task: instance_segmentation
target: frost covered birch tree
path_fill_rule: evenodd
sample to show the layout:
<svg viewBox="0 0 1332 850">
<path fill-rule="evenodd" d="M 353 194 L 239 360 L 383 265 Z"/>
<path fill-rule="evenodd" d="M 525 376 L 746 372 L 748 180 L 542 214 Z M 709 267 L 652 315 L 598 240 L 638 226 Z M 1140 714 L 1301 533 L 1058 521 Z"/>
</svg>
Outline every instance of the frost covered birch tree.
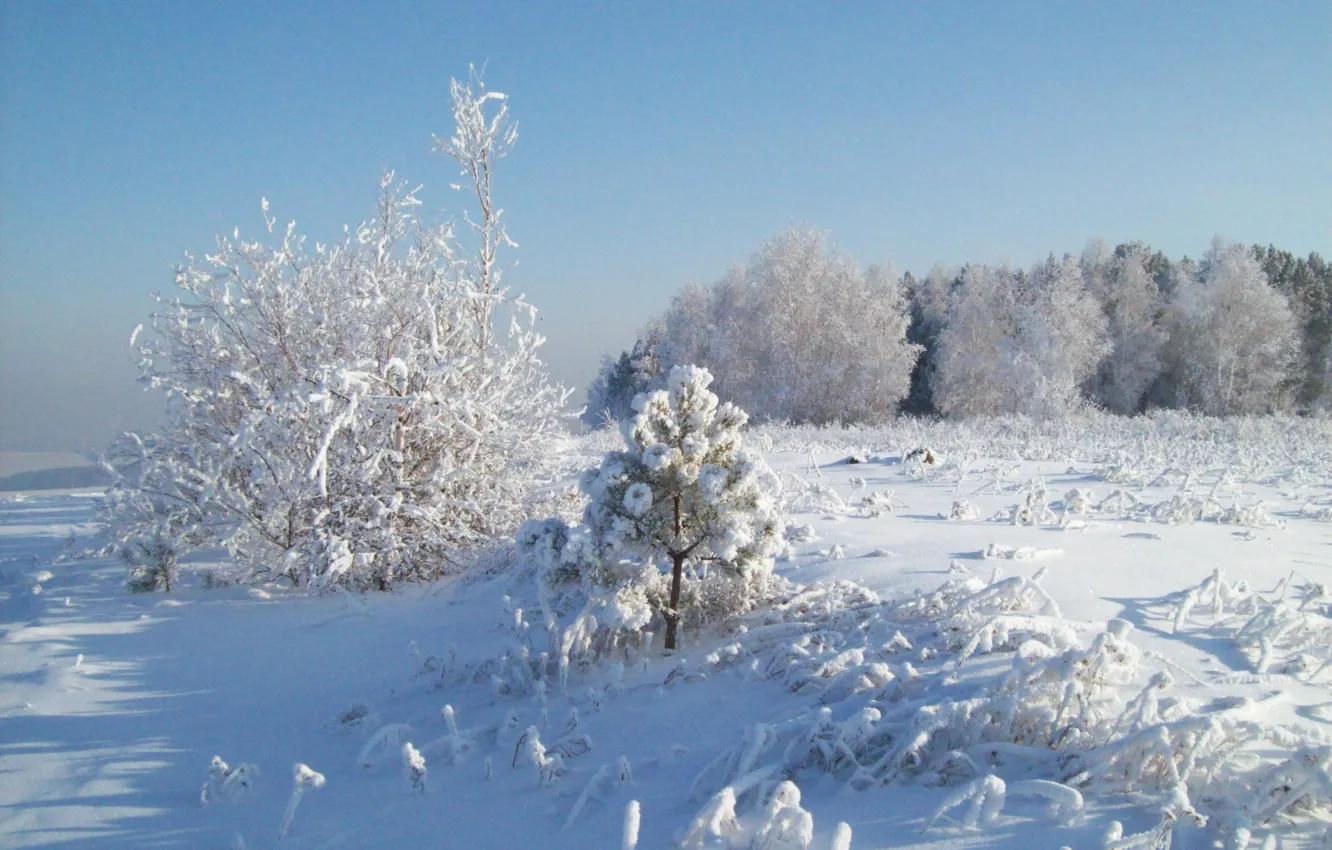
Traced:
<svg viewBox="0 0 1332 850">
<path fill-rule="evenodd" d="M 896 273 L 877 266 L 862 274 L 852 259 L 829 248 L 823 233 L 805 227 L 786 230 L 764 244 L 745 267 L 738 267 L 710 288 L 687 288 L 654 326 L 663 337 L 662 354 L 667 364 L 700 363 L 717 374 L 717 393 L 760 417 L 818 424 L 880 420 L 892 415 L 909 388 L 910 374 L 922 348 L 906 339 L 909 315 L 906 297 Z"/>
<path fill-rule="evenodd" d="M 387 587 L 397 580 L 434 577 L 455 563 L 460 550 L 518 526 L 530 486 L 542 476 L 548 448 L 560 428 L 565 391 L 546 380 L 532 308 L 501 287 L 501 250 L 510 245 L 493 192 L 494 166 L 516 139 L 504 94 L 487 90 L 476 75 L 451 87 L 456 135 L 435 145 L 455 160 L 477 209 L 463 216 L 470 238 L 459 238 L 449 224 L 430 226 L 417 219 L 418 193 L 384 176 L 376 215 L 332 243 L 309 246 L 292 223 L 281 229 L 263 204 L 268 241 L 220 236 L 216 251 L 177 269 L 175 295 L 158 297 L 150 332 L 137 348 L 144 383 L 167 394 L 169 419 L 161 434 L 128 437 L 118 446 L 120 475 L 106 502 L 112 531 L 121 547 L 146 536 L 177 551 L 222 544 L 253 574 L 306 586 Z"/>
<path fill-rule="evenodd" d="M 1147 257 L 1140 251 L 1126 251 L 1106 260 L 1098 271 L 1094 291 L 1106 316 L 1111 349 L 1098 366 L 1091 393 L 1093 400 L 1114 413 L 1131 414 L 1139 410 L 1148 391 L 1163 368 L 1163 349 L 1168 337 L 1164 319 L 1164 306 L 1156 283 L 1146 266 Z"/>
<path fill-rule="evenodd" d="M 1227 245 L 1218 240 L 1204 259 L 1201 275 L 1183 277 L 1173 300 L 1172 360 L 1178 389 L 1190 405 L 1209 415 L 1253 414 L 1278 409 L 1289 400 L 1298 376 L 1300 341 L 1298 323 L 1285 297 L 1269 285 L 1266 275 L 1251 251 L 1242 245 Z"/>
<path fill-rule="evenodd" d="M 1107 321 L 1085 283 L 1080 266 L 1072 255 L 1066 254 L 1060 259 L 1051 256 L 1031 272 L 1028 287 L 1022 292 L 1019 325 L 1019 362 L 1027 366 L 1018 382 L 1016 404 L 1017 411 L 1036 416 L 1059 415 L 1076 409 L 1082 402 L 1081 389 L 1096 373 L 1099 363 L 1111 350 L 1107 332 Z"/>
<path fill-rule="evenodd" d="M 953 417 L 996 415 L 1011 411 L 1012 397 L 1010 370 L 1016 357 L 1017 311 L 1016 274 L 1007 268 L 999 269 L 981 265 L 969 265 L 962 270 L 958 283 L 949 296 L 947 310 L 938 338 L 938 346 L 930 382 L 934 404 L 940 412 Z"/>
<path fill-rule="evenodd" d="M 1093 376 L 1102 357 L 1109 351 L 1105 319 L 1088 291 L 1076 260 L 1068 254 L 1059 260 L 1052 256 L 1028 275 L 1008 269 L 974 265 L 966 267 L 948 299 L 948 308 L 939 334 L 931 384 L 935 406 L 946 415 L 962 417 L 1019 413 L 1035 416 L 1061 415 L 1081 405 L 1081 387 Z"/>
</svg>

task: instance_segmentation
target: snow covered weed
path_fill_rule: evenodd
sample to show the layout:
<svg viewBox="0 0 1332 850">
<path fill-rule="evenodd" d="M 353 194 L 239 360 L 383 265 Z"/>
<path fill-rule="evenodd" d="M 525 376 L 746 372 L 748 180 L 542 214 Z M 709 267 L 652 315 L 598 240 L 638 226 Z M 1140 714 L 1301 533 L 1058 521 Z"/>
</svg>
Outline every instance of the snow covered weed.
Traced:
<svg viewBox="0 0 1332 850">
<path fill-rule="evenodd" d="M 1161 603 L 1169 610 L 1174 632 L 1178 633 L 1195 624 L 1210 620 L 1209 631 L 1227 635 L 1242 652 L 1258 675 L 1288 675 L 1298 680 L 1332 687 L 1332 596 L 1327 585 L 1305 579 L 1296 585 L 1294 572 L 1270 593 L 1256 592 L 1245 582 L 1227 583 L 1222 569 L 1218 568 L 1198 586 L 1167 596 Z"/>
<path fill-rule="evenodd" d="M 258 777 L 258 770 L 253 764 L 241 763 L 233 767 L 218 756 L 214 756 L 212 760 L 203 786 L 200 793 L 200 804 L 204 805 L 236 799 L 253 788 Z"/>
<path fill-rule="evenodd" d="M 894 785 L 957 786 L 926 824 L 935 829 L 959 806 L 961 827 L 982 827 L 1001 816 L 1006 796 L 1044 799 L 1052 821 L 1065 824 L 1082 819 L 1087 798 L 1130 798 L 1160 815 L 1163 826 L 1140 835 L 1117 837 L 1110 847 L 1154 846 L 1148 840 L 1181 824 L 1210 828 L 1219 841 L 1239 827 L 1254 835 L 1332 814 L 1332 748 L 1286 727 L 1269 727 L 1254 717 L 1247 701 L 1198 702 L 1173 695 L 1173 675 L 1147 669 L 1127 621 L 1113 619 L 1085 643 L 1035 577 L 996 574 L 988 581 L 973 577 L 953 578 L 931 591 L 889 601 L 850 581 L 785 587 L 776 603 L 750 614 L 720 641 L 675 658 L 659 677 L 666 689 L 723 676 L 779 682 L 793 696 L 786 716 L 748 726 L 738 741 L 701 766 L 686 795 L 704 808 L 678 836 L 680 847 L 805 847 L 813 826 L 786 785 L 825 776 L 861 792 Z M 1332 665 L 1327 590 L 1308 584 L 1263 597 L 1241 584 L 1230 585 L 1219 573 L 1173 601 L 1178 629 L 1209 615 L 1251 652 L 1270 656 L 1255 667 L 1314 679 Z M 545 716 L 546 693 L 588 685 L 587 711 L 619 693 L 628 663 L 644 685 L 660 668 L 626 634 L 564 666 L 553 656 L 537 640 L 543 633 L 528 630 L 506 657 L 473 668 L 460 664 L 451 681 L 481 687 L 490 676 L 496 700 L 523 703 Z M 534 787 L 549 787 L 568 772 L 570 761 L 593 749 L 574 710 L 554 744 L 546 747 L 536 726 L 507 738 L 517 715 L 466 734 L 449 722 L 450 735 L 420 751 L 497 747 L 514 766 L 531 765 Z M 570 824 L 615 781 L 609 765 L 591 773 L 565 821 Z"/>
<path fill-rule="evenodd" d="M 1278 827 L 1294 819 L 1332 816 L 1332 782 L 1327 778 L 1328 747 L 1308 746 L 1296 733 L 1267 728 L 1229 702 L 1205 707 L 1168 695 L 1174 680 L 1168 673 L 1145 671 L 1128 622 L 1114 619 L 1084 647 L 1036 580 L 1015 577 L 987 583 L 974 579 L 948 581 L 934 591 L 891 602 L 847 582 L 804 588 L 779 605 L 750 619 L 731 642 L 696 659 L 695 675 L 716 675 L 729 667 L 747 678 L 778 679 L 802 700 L 787 719 L 750 726 L 738 743 L 705 765 L 690 791 L 694 800 L 722 794 L 732 816 L 767 782 L 827 774 L 861 791 L 892 784 L 944 785 L 971 783 L 945 800 L 930 824 L 958 805 L 969 804 L 962 826 L 979 826 L 999 816 L 1007 781 L 1015 793 L 1046 799 L 1060 823 L 1081 817 L 1084 795 L 1130 795 L 1161 812 L 1163 820 L 1205 826 L 1210 816 L 1241 812 L 1251 831 Z"/>
<path fill-rule="evenodd" d="M 1073 461 L 1094 466 L 1098 478 L 1121 487 L 1167 486 L 1163 473 L 1175 476 L 1177 486 L 1188 475 L 1225 475 L 1238 482 L 1259 481 L 1274 485 L 1324 482 L 1332 478 L 1332 418 L 1280 416 L 1215 418 L 1174 411 L 1159 411 L 1145 416 L 1125 417 L 1090 412 L 1044 420 L 1009 416 L 959 421 L 903 417 L 881 425 L 836 427 L 765 425 L 757 429 L 778 451 L 819 452 L 860 452 L 904 458 L 919 446 L 929 446 L 939 457 L 963 459 L 952 463 L 976 484 L 991 484 L 996 476 L 970 459 Z M 943 476 L 943 470 L 934 470 L 930 477 Z"/>
</svg>

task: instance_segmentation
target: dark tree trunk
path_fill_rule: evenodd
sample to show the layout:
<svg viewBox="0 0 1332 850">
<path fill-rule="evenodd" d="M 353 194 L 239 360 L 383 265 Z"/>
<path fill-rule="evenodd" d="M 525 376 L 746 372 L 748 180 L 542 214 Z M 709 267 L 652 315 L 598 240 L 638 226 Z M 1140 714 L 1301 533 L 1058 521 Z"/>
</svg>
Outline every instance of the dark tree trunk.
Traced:
<svg viewBox="0 0 1332 850">
<path fill-rule="evenodd" d="M 682 553 L 671 553 L 672 561 L 672 580 L 669 607 L 663 614 L 666 621 L 665 649 L 673 651 L 676 647 L 677 628 L 680 619 L 679 610 L 679 602 L 681 587 L 683 566 L 686 555 Z"/>
</svg>

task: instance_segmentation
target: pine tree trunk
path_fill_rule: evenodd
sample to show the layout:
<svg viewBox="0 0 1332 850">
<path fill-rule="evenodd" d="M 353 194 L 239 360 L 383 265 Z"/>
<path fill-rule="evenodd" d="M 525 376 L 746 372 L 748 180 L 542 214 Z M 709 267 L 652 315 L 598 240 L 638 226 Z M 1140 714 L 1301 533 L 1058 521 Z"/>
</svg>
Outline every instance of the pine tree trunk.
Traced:
<svg viewBox="0 0 1332 850">
<path fill-rule="evenodd" d="M 666 622 L 665 649 L 673 651 L 676 647 L 677 628 L 679 621 L 679 601 L 681 588 L 683 565 L 686 555 L 682 553 L 673 553 L 671 555 L 673 563 L 672 572 L 672 581 L 669 608 L 664 614 Z"/>
</svg>

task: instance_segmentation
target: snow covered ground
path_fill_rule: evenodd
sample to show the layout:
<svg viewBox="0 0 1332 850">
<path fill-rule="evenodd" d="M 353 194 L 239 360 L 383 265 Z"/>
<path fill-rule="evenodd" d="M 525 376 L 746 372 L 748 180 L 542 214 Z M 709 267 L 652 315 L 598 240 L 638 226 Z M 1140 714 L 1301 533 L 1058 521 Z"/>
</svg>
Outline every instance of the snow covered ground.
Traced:
<svg viewBox="0 0 1332 850">
<path fill-rule="evenodd" d="M 291 796 L 293 764 L 306 764 L 327 781 L 303 792 L 283 847 L 620 848 L 625 805 L 640 802 L 642 850 L 672 847 L 728 782 L 738 795 L 739 828 L 755 833 L 775 776 L 794 775 L 819 848 L 830 847 L 839 822 L 851 826 L 853 848 L 1103 848 L 1113 820 L 1127 837 L 1157 828 L 1164 806 L 1176 805 L 1175 847 L 1242 846 L 1241 829 L 1251 829 L 1255 849 L 1272 832 L 1287 847 L 1329 847 L 1327 811 L 1302 811 L 1299 800 L 1332 800 L 1332 648 L 1332 428 L 1322 422 L 1164 419 L 1044 427 L 913 424 L 881 431 L 765 430 L 760 435 L 784 481 L 790 555 L 777 565 L 782 577 L 807 588 L 727 634 L 686 634 L 682 653 L 631 647 L 570 675 L 568 689 L 526 681 L 504 657 L 540 647 L 532 586 L 519 574 L 370 595 L 303 596 L 270 588 L 203 588 L 197 578 L 173 594 L 129 595 L 119 562 L 73 557 L 94 537 L 94 495 L 34 495 L 0 502 L 0 846 L 272 848 Z M 533 725 L 565 773 L 546 788 L 523 735 Z M 1045 715 L 1050 670 L 1067 658 L 1071 681 L 1101 663 L 1076 694 L 1058 679 L 1057 718 Z M 970 829 L 967 801 L 929 822 L 959 788 L 992 794 Z M 405 776 L 401 751 L 408 741 L 425 756 L 424 791 Z M 200 802 L 212 758 L 218 755 L 233 772 Z M 1208 827 L 1198 827 L 1169 787 L 1176 776 Z M 1164 756 L 1158 746 L 1194 748 L 1197 764 Z M 588 466 L 604 444 L 595 436 L 579 445 Z M 905 457 L 923 445 L 936 451 L 934 464 Z M 1065 729 L 1060 741 L 1037 739 L 1045 728 Z M 1057 815 L 1039 791 L 1068 804 Z M 1008 786 L 998 805 L 992 773 Z"/>
</svg>

